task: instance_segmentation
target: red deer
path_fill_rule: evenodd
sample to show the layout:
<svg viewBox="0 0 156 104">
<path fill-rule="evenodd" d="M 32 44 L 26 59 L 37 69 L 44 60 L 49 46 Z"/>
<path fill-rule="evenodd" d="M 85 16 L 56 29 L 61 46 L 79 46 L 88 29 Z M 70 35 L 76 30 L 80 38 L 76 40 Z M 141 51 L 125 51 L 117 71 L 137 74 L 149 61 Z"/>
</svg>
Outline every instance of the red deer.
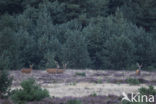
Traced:
<svg viewBox="0 0 156 104">
<path fill-rule="evenodd" d="M 56 60 L 55 63 L 57 67 L 55 68 L 48 68 L 46 71 L 50 74 L 60 74 L 64 72 L 64 70 L 63 69 L 66 69 L 67 64 L 63 64 L 63 68 L 62 70 L 61 68 L 60 70 L 60 66 Z"/>
<path fill-rule="evenodd" d="M 140 75 L 141 73 L 142 64 L 137 63 L 138 70 L 137 68 L 136 73 L 136 75 Z"/>
<path fill-rule="evenodd" d="M 32 68 L 33 66 L 32 63 L 29 67 L 31 68 L 22 68 L 21 71 L 23 73 L 28 74 L 32 72 Z"/>
</svg>

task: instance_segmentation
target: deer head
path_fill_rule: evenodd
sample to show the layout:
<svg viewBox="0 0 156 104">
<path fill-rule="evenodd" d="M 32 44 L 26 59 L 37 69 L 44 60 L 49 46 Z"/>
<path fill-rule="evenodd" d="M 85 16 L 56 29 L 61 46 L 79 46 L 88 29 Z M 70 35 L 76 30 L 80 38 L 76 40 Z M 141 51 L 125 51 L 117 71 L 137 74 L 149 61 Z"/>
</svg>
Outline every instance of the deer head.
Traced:
<svg viewBox="0 0 156 104">
<path fill-rule="evenodd" d="M 66 69 L 68 64 L 69 63 L 63 63 L 63 69 Z"/>
<path fill-rule="evenodd" d="M 141 70 L 142 66 L 142 64 L 137 63 L 138 70 Z"/>
<path fill-rule="evenodd" d="M 31 70 L 33 68 L 33 64 L 30 64 L 29 67 Z"/>
</svg>

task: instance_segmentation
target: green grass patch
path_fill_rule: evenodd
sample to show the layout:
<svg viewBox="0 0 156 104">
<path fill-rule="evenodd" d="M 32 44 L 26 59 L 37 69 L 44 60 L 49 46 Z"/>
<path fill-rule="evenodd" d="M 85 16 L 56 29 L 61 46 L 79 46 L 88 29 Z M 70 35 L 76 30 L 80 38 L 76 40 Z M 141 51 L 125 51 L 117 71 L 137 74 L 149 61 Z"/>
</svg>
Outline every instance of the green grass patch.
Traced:
<svg viewBox="0 0 156 104">
<path fill-rule="evenodd" d="M 95 93 L 93 93 L 89 96 L 96 97 L 98 95 Z"/>
<path fill-rule="evenodd" d="M 155 90 L 153 86 L 149 86 L 149 88 L 141 87 L 139 90 L 140 94 L 145 95 L 156 95 L 156 88 Z"/>
<path fill-rule="evenodd" d="M 130 78 L 126 79 L 126 82 L 130 84 L 131 85 L 136 85 L 140 84 L 140 81 L 137 79 L 133 78 Z"/>
<path fill-rule="evenodd" d="M 99 79 L 95 82 L 98 84 L 102 84 L 102 79 Z"/>
<path fill-rule="evenodd" d="M 70 85 L 74 86 L 78 83 L 75 82 L 71 82 Z"/>
</svg>

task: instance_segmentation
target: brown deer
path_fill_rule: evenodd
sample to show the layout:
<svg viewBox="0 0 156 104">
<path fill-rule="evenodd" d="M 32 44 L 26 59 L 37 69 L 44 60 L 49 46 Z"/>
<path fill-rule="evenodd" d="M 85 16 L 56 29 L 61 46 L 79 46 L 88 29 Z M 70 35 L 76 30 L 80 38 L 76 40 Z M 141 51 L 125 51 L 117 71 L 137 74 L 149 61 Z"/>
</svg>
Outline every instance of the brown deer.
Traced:
<svg viewBox="0 0 156 104">
<path fill-rule="evenodd" d="M 137 63 L 138 70 L 137 68 L 136 73 L 136 75 L 140 75 L 141 73 L 142 64 Z"/>
<path fill-rule="evenodd" d="M 64 71 L 63 69 L 67 69 L 66 68 L 67 64 L 63 64 L 63 68 L 62 70 L 61 68 L 60 70 L 60 66 L 57 61 L 54 61 L 56 65 L 56 68 L 48 68 L 46 71 L 50 74 L 62 74 Z"/>
<path fill-rule="evenodd" d="M 30 63 L 29 68 L 22 68 L 21 71 L 23 73 L 28 74 L 32 72 L 33 65 L 31 64 Z"/>
</svg>

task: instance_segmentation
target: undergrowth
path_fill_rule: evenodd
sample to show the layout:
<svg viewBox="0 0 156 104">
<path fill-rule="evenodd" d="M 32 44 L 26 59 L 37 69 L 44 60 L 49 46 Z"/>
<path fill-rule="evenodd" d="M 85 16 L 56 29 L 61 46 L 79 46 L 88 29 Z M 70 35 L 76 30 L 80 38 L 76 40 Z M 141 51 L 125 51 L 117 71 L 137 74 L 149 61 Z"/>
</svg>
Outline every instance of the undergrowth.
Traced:
<svg viewBox="0 0 156 104">
<path fill-rule="evenodd" d="M 26 102 L 33 101 L 38 101 L 46 97 L 49 97 L 49 94 L 47 90 L 43 89 L 38 85 L 36 84 L 35 80 L 30 78 L 31 79 L 26 80 L 21 83 L 21 87 L 22 87 L 21 89 L 17 89 L 13 91 L 12 90 L 11 98 L 14 102 L 16 104 L 25 104 Z"/>
<path fill-rule="evenodd" d="M 140 81 L 137 79 L 133 78 L 130 78 L 126 79 L 126 82 L 130 84 L 131 85 L 136 85 L 140 84 Z"/>
</svg>

